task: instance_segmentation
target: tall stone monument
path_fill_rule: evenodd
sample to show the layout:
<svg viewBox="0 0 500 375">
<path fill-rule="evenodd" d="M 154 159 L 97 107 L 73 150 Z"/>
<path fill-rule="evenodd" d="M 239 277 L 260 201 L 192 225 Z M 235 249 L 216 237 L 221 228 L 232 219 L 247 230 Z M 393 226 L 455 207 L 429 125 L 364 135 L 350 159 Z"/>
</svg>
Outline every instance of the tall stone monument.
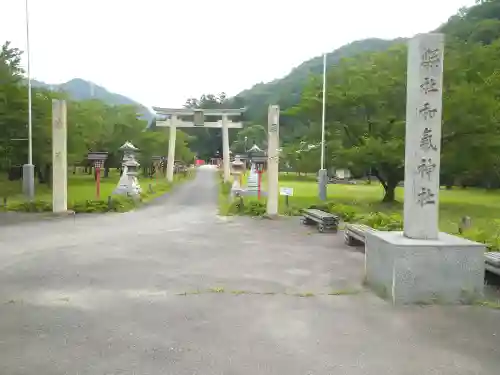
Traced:
<svg viewBox="0 0 500 375">
<path fill-rule="evenodd" d="M 52 172 L 52 204 L 54 213 L 61 213 L 67 211 L 67 117 L 66 102 L 63 100 L 52 99 L 52 161 L 53 165 Z"/>
<path fill-rule="evenodd" d="M 441 139 L 444 38 L 443 34 L 421 34 L 409 41 L 408 56 L 406 130 L 404 218 L 404 232 L 374 232 L 367 235 L 365 259 L 365 275 L 366 283 L 380 294 L 391 299 L 394 304 L 417 303 L 469 303 L 483 295 L 485 245 L 438 232 L 440 155 Z"/>
<path fill-rule="evenodd" d="M 279 193 L 279 106 L 275 105 L 270 105 L 268 109 L 268 161 L 267 163 L 268 179 L 267 216 L 274 216 L 278 215 Z"/>
</svg>

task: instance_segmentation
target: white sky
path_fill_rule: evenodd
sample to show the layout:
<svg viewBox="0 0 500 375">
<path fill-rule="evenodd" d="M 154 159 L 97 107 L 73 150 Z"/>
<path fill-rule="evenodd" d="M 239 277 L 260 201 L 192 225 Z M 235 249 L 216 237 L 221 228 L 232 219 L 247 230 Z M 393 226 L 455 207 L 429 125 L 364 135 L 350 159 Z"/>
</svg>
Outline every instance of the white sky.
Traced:
<svg viewBox="0 0 500 375">
<path fill-rule="evenodd" d="M 335 49 L 349 42 L 368 37 L 391 38 L 430 31 L 444 22 L 462 6 L 473 5 L 473 0 L 255 0 L 29 0 L 32 77 L 50 83 L 61 83 L 76 77 L 92 81 L 114 92 L 120 93 L 149 106 L 182 106 L 187 98 L 207 93 L 227 92 L 231 96 L 259 82 L 265 82 L 286 75 L 293 67 L 310 58 Z M 24 0 L 0 0 L 0 44 L 7 40 L 24 50 L 26 46 Z"/>
</svg>

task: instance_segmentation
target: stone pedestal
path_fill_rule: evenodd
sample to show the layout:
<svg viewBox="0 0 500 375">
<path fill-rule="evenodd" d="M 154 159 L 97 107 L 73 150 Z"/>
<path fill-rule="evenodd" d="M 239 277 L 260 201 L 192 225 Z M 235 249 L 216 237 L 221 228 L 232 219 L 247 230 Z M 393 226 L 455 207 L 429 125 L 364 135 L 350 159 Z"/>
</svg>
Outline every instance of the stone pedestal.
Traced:
<svg viewBox="0 0 500 375">
<path fill-rule="evenodd" d="M 438 239 L 432 240 L 411 239 L 404 236 L 402 232 L 374 232 L 367 234 L 365 256 L 365 281 L 367 285 L 383 298 L 391 299 L 394 304 L 433 303 L 444 304 L 470 303 L 482 296 L 484 279 L 484 258 L 485 246 L 462 238 L 439 232 Z"/>
<path fill-rule="evenodd" d="M 31 201 L 34 199 L 35 191 L 35 166 L 32 164 L 24 164 L 22 170 L 22 185 L 23 193 L 27 198 L 27 199 Z"/>
</svg>

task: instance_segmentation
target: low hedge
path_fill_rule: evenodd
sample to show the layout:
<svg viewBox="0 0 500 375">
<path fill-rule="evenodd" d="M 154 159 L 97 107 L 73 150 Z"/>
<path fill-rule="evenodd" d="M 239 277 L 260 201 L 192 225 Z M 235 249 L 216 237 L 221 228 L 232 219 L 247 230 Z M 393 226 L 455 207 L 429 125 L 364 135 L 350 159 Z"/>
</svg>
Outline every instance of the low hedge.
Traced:
<svg viewBox="0 0 500 375">
<path fill-rule="evenodd" d="M 117 196 L 113 196 L 109 201 L 101 200 L 88 200 L 73 202 L 68 205 L 68 210 L 74 211 L 76 213 L 93 213 L 116 212 L 126 212 L 136 207 L 138 203 L 129 197 Z M 24 212 L 52 212 L 52 203 L 47 201 L 40 200 L 36 200 L 31 202 L 23 202 L 8 204 L 6 208 L 7 211 Z"/>
</svg>

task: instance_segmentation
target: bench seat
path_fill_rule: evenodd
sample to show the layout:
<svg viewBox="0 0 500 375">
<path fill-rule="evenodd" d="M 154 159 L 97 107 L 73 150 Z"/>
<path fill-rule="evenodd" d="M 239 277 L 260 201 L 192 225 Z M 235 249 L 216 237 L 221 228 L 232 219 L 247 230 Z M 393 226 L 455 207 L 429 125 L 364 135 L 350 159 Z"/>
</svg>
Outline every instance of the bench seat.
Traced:
<svg viewBox="0 0 500 375">
<path fill-rule="evenodd" d="M 319 232 L 329 231 L 332 230 L 337 231 L 338 225 L 340 221 L 340 217 L 336 215 L 317 209 L 312 208 L 310 209 L 302 209 L 302 217 L 303 215 L 302 223 L 305 225 L 317 224 Z"/>
<path fill-rule="evenodd" d="M 376 230 L 364 224 L 347 224 L 345 228 L 344 233 L 345 243 L 350 246 L 355 246 L 358 242 L 364 244 L 366 240 L 366 234 Z"/>
<path fill-rule="evenodd" d="M 500 275 L 500 252 L 488 252 L 486 253 L 485 254 L 485 267 L 488 271 L 497 275 Z"/>
</svg>

